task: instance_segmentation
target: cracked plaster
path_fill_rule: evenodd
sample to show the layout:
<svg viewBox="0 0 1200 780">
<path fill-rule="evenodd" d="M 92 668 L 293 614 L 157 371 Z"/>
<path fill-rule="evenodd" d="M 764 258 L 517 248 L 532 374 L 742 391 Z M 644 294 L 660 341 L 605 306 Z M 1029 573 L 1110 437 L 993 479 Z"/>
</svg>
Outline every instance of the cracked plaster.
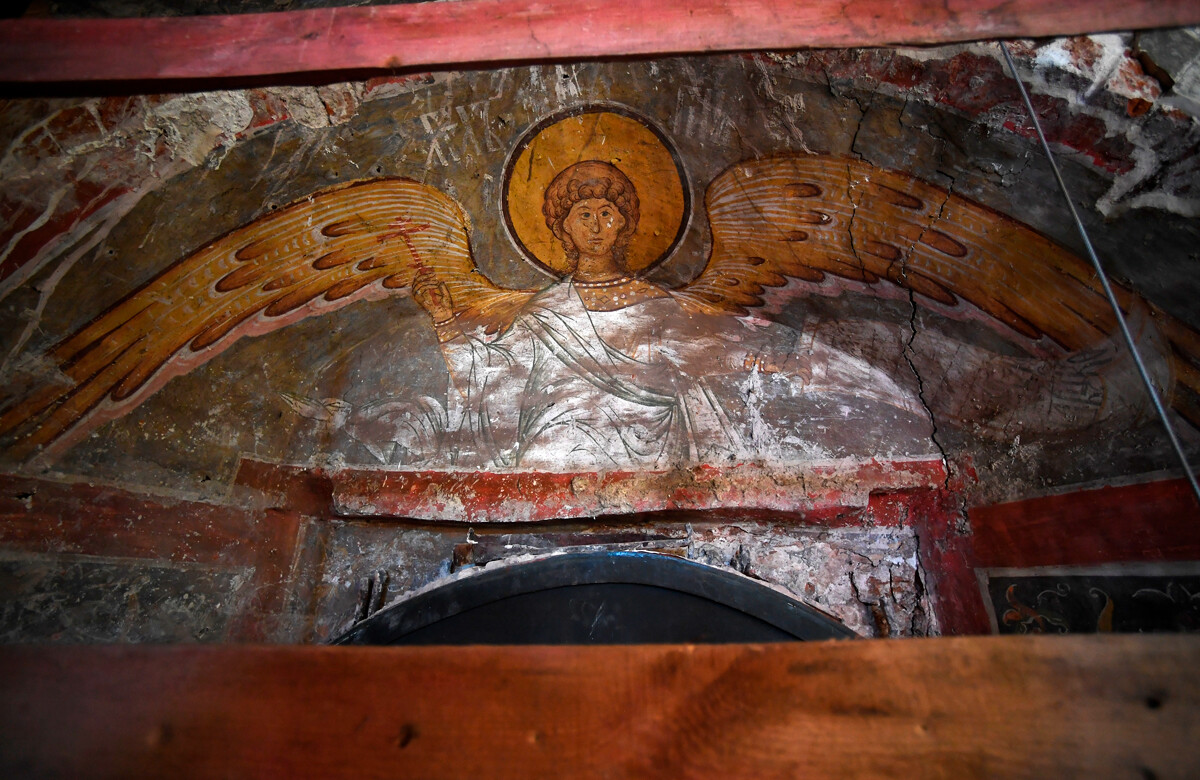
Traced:
<svg viewBox="0 0 1200 780">
<path fill-rule="evenodd" d="M 0 299 L 7 328 L 0 376 L 8 378 L 30 346 L 51 342 L 62 321 L 87 315 L 76 298 L 48 306 L 82 261 L 135 246 L 145 254 L 133 264 L 105 271 L 119 281 L 98 293 L 109 298 L 199 241 L 324 182 L 415 170 L 481 215 L 493 213 L 496 176 L 482 171 L 468 181 L 445 174 L 452 162 L 467 167 L 502 149 L 506 111 L 487 114 L 487 98 L 517 84 L 515 102 L 534 115 L 586 95 L 626 101 L 620 66 L 589 64 L 486 74 L 437 74 L 336 85 L 124 98 L 10 102 L 0 112 L 5 231 L 0 236 Z M 819 52 L 678 60 L 628 65 L 643 81 L 680 80 L 674 95 L 655 96 L 699 163 L 694 180 L 706 183 L 727 161 L 782 148 L 852 154 L 884 167 L 901 167 L 1030 222 L 1065 243 L 1072 241 L 1048 195 L 1046 174 L 1013 103 L 988 94 L 1001 79 L 995 47 L 971 45 L 890 52 Z M 1146 212 L 1154 212 L 1164 234 L 1198 212 L 1186 150 L 1198 138 L 1196 119 L 1159 100 L 1160 90 L 1130 56 L 1128 35 L 1021 44 L 1015 51 L 1040 105 L 1055 116 L 1056 141 L 1107 245 L 1131 248 L 1120 270 L 1148 295 L 1176 285 L 1154 281 L 1170 239 L 1130 242 Z M 911 530 L 785 529 L 746 523 L 707 528 L 690 540 L 695 557 L 762 577 L 830 610 L 863 635 L 916 636 L 933 631 Z M 140 491 L 224 501 L 239 457 L 278 455 L 280 438 L 296 437 L 281 461 L 298 460 L 299 451 L 326 451 L 319 435 L 277 426 L 250 429 L 233 418 L 270 414 L 267 404 L 226 383 L 216 367 L 192 377 L 190 386 L 103 432 L 93 455 L 68 459 L 56 476 L 132 487 Z M 975 501 L 1018 497 L 1063 484 L 1116 477 L 1113 471 L 1154 473 L 1170 463 L 1137 429 L 1104 441 L 1041 442 L 1020 437 L 974 452 L 941 426 L 925 397 L 917 335 L 928 327 L 911 290 L 877 304 L 909 331 L 896 356 L 907 364 L 932 427 L 930 438 L 946 468 L 942 487 L 957 487 L 967 471 L 979 477 Z M 442 575 L 449 553 L 417 532 L 371 530 L 387 541 L 335 554 L 321 578 L 321 593 L 358 592 L 349 584 L 365 568 L 420 569 L 404 587 Z M 334 337 L 296 325 L 298 340 L 341 378 L 352 369 Z M 245 170 L 249 195 L 221 213 L 210 199 L 222 170 Z M 269 355 L 282 341 L 240 345 L 231 363 L 258 366 L 254 382 L 271 383 Z M 481 247 L 484 271 L 521 280 L 530 272 L 505 260 L 496 247 Z M 1162 305 L 1193 323 L 1200 322 L 1194 301 L 1174 300 L 1165 291 Z M 410 309 L 384 335 L 411 343 L 416 337 Z M 208 386 L 222 399 L 207 410 L 188 410 L 186 401 Z M 408 127 L 397 128 L 387 109 L 424 104 Z M 322 632 L 344 613 L 346 598 L 328 596 Z M 168 240 L 164 235 L 174 213 L 199 219 Z M 698 258 L 707 254 L 707 230 L 693 229 L 690 247 Z M 683 262 L 661 274 L 668 283 L 698 270 Z M 371 326 L 362 312 L 344 317 L 341 330 Z M 738 112 L 760 112 L 761 127 L 739 125 Z M 193 439 L 205 453 L 158 444 Z M 404 559 L 427 547 L 419 566 Z M 603 506 L 633 508 L 619 496 Z M 970 330 L 970 322 L 936 326 Z M 177 199 L 193 187 L 195 200 Z"/>
</svg>

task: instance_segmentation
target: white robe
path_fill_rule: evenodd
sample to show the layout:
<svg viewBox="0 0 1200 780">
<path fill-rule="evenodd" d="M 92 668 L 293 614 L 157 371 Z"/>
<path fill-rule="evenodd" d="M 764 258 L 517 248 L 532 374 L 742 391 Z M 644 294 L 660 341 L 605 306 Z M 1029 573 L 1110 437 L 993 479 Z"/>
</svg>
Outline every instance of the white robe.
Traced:
<svg viewBox="0 0 1200 780">
<path fill-rule="evenodd" d="M 914 414 L 920 414 L 920 401 L 875 366 L 780 325 L 749 325 L 733 318 L 690 314 L 673 297 L 656 298 L 614 311 L 588 311 L 569 279 L 537 294 L 507 332 L 491 341 L 464 336 L 442 345 L 452 382 L 451 402 L 461 404 L 461 434 L 457 441 L 456 464 L 561 471 L 627 468 L 635 469 L 762 459 L 764 452 L 787 458 L 781 447 L 783 436 L 764 436 L 764 420 L 755 411 L 755 386 L 762 387 L 760 372 L 767 364 L 789 378 L 792 397 L 831 391 L 871 397 Z"/>
</svg>

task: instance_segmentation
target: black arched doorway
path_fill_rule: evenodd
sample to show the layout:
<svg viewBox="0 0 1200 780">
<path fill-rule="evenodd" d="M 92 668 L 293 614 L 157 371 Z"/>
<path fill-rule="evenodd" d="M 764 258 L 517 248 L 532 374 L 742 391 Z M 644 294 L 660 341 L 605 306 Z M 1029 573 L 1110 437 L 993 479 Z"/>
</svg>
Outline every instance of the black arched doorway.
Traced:
<svg viewBox="0 0 1200 780">
<path fill-rule="evenodd" d="M 736 573 L 668 555 L 640 552 L 561 554 L 486 570 L 419 594 L 377 612 L 333 641 L 337 644 L 393 645 L 714 643 L 796 641 L 850 638 L 856 635 L 838 621 L 767 586 Z"/>
</svg>

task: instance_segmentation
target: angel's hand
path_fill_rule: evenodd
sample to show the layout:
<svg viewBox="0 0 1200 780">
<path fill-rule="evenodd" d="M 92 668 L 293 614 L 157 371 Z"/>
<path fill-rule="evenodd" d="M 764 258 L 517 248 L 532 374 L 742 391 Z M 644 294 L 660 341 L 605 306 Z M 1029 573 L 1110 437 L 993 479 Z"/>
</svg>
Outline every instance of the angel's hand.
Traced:
<svg viewBox="0 0 1200 780">
<path fill-rule="evenodd" d="M 757 371 L 764 374 L 772 374 L 781 372 L 780 366 L 770 357 L 758 354 L 748 353 L 744 356 L 742 367 L 747 371 Z"/>
<path fill-rule="evenodd" d="M 811 362 L 805 357 L 793 354 L 786 355 L 781 359 L 777 357 L 761 354 L 747 353 L 743 359 L 742 368 L 748 372 L 756 371 L 762 374 L 781 374 L 798 379 L 805 383 L 811 382 L 812 374 Z"/>
<path fill-rule="evenodd" d="M 439 280 L 433 272 L 427 269 L 423 269 L 416 274 L 411 285 L 413 299 L 431 316 L 435 324 L 447 322 L 454 318 L 453 301 L 447 285 Z"/>
</svg>

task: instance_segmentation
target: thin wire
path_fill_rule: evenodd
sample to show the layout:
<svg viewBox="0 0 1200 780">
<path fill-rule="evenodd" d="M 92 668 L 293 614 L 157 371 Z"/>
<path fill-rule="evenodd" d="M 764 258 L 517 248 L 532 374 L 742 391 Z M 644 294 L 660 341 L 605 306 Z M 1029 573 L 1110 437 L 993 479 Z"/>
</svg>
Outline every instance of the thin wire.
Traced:
<svg viewBox="0 0 1200 780">
<path fill-rule="evenodd" d="M 1174 429 L 1132 336 L 1107 277 L 1074 204 L 1066 184 L 1061 174 L 1025 87 L 1017 73 L 1014 62 L 1005 43 L 1001 41 L 999 45 L 1019 90 L 1058 185 L 1067 204 L 1074 222 L 1113 311 L 1126 344 L 1130 350 L 1139 373 L 1196 497 L 1200 503 L 1200 486 Z"/>
</svg>

